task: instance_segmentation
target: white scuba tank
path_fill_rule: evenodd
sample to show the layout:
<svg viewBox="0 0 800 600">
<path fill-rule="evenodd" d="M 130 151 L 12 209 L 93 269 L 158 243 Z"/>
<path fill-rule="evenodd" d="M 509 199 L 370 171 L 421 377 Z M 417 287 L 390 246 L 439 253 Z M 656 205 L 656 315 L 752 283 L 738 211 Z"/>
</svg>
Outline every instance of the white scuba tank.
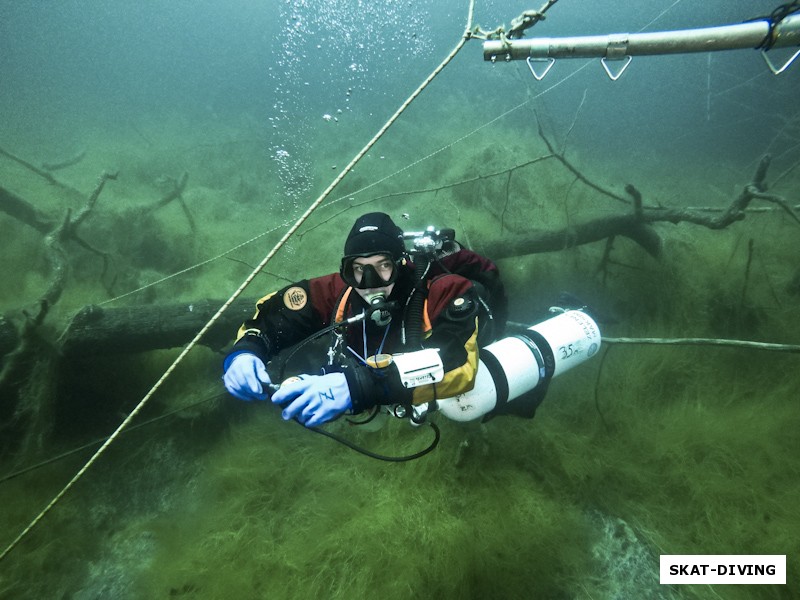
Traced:
<svg viewBox="0 0 800 600">
<path fill-rule="evenodd" d="M 469 421 L 480 418 L 499 405 L 510 402 L 544 382 L 586 361 L 597 353 L 601 344 L 601 335 L 596 322 L 582 310 L 567 310 L 516 335 L 504 338 L 481 349 L 478 369 L 474 388 L 470 391 L 451 398 L 437 400 L 437 409 L 450 419 L 458 421 Z"/>
</svg>

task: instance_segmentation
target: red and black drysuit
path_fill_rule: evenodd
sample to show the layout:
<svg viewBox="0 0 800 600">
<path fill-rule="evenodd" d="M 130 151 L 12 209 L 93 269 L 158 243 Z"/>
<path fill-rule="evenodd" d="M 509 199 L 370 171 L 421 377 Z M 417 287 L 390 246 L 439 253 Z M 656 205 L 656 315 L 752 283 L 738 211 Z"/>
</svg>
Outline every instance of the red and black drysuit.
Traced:
<svg viewBox="0 0 800 600">
<path fill-rule="evenodd" d="M 495 335 L 499 335 L 505 322 L 506 299 L 496 266 L 490 261 L 464 248 L 433 263 L 424 282 L 416 287 L 425 295 L 420 346 L 412 347 L 407 344 L 408 300 L 414 286 L 413 266 L 403 261 L 394 268 L 400 269 L 388 301 L 397 303 L 390 311 L 393 318 L 388 326 L 378 326 L 368 318 L 349 326 L 345 332 L 345 343 L 364 359 L 378 352 L 392 354 L 430 348 L 437 348 L 444 367 L 444 379 L 438 383 L 421 385 L 410 389 L 405 388 L 394 365 L 381 369 L 370 367 L 346 350 L 347 359 L 333 369 L 344 373 L 349 386 L 354 413 L 385 404 L 418 404 L 467 392 L 473 388 L 478 365 L 478 334 L 481 327 L 494 328 Z M 227 365 L 235 353 L 245 351 L 254 353 L 266 364 L 280 354 L 332 324 L 361 313 L 368 305 L 337 273 L 297 282 L 259 300 L 255 316 L 241 326 L 235 345 L 226 360 Z M 485 309 L 489 294 L 493 305 L 499 307 L 490 318 Z M 318 366 L 330 370 L 325 356 L 320 356 Z"/>
</svg>

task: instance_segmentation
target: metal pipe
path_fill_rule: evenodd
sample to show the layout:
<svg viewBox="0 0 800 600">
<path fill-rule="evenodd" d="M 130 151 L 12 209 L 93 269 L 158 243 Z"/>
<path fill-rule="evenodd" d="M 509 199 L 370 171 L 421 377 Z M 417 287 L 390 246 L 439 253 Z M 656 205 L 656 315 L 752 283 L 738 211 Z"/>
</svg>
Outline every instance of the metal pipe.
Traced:
<svg viewBox="0 0 800 600">
<path fill-rule="evenodd" d="M 629 33 L 589 36 L 500 40 L 486 40 L 483 45 L 484 59 L 493 62 L 499 59 L 507 61 L 514 60 L 557 58 L 585 58 L 602 57 L 611 60 L 632 56 L 706 52 L 751 48 L 758 48 L 770 32 L 770 23 L 767 19 L 739 24 L 684 30 L 638 33 Z M 800 46 L 800 13 L 786 17 L 776 26 L 771 47 Z"/>
</svg>

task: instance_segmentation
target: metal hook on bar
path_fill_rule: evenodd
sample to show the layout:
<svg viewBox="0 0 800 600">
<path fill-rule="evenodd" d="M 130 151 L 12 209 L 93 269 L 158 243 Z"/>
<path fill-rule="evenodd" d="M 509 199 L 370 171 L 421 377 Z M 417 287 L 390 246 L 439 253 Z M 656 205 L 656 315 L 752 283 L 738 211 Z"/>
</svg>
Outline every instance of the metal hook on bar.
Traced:
<svg viewBox="0 0 800 600">
<path fill-rule="evenodd" d="M 540 58 L 528 57 L 526 61 L 531 72 L 533 76 L 537 81 L 541 81 L 547 74 L 555 63 L 555 59 L 551 57 L 547 58 Z M 537 72 L 537 71 L 533 65 L 534 62 L 543 62 L 547 63 L 543 70 L 541 72 Z"/>
<path fill-rule="evenodd" d="M 601 58 L 601 63 L 604 69 L 609 77 L 612 81 L 617 81 L 628 67 L 632 60 L 632 56 L 627 56 L 621 59 L 610 59 L 606 57 Z M 625 63 L 614 73 L 610 67 L 608 62 L 619 61 L 621 60 Z"/>
<path fill-rule="evenodd" d="M 607 74 L 612 81 L 618 80 L 630 63 L 632 58 L 628 51 L 629 41 L 629 34 L 615 34 L 609 36 L 605 56 L 601 58 L 601 63 Z M 610 61 L 625 61 L 615 74 L 607 63 Z"/>
<path fill-rule="evenodd" d="M 774 75 L 779 75 L 785 71 L 797 58 L 800 54 L 800 48 L 780 67 L 776 67 L 769 57 L 766 50 L 762 50 L 761 53 L 767 65 Z"/>
</svg>

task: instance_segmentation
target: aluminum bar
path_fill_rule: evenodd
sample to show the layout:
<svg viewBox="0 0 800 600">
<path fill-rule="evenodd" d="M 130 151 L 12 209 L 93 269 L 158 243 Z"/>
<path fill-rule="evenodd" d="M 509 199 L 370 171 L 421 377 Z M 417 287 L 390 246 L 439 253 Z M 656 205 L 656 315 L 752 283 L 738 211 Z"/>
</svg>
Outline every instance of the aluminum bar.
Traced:
<svg viewBox="0 0 800 600">
<path fill-rule="evenodd" d="M 483 45 L 484 59 L 493 62 L 499 59 L 504 61 L 533 59 L 582 58 L 602 57 L 611 60 L 634 56 L 708 52 L 750 48 L 756 49 L 769 33 L 769 20 L 761 20 L 738 24 L 685 30 L 570 37 L 499 40 L 486 40 Z M 785 18 L 776 26 L 772 48 L 800 46 L 800 13 Z"/>
</svg>

